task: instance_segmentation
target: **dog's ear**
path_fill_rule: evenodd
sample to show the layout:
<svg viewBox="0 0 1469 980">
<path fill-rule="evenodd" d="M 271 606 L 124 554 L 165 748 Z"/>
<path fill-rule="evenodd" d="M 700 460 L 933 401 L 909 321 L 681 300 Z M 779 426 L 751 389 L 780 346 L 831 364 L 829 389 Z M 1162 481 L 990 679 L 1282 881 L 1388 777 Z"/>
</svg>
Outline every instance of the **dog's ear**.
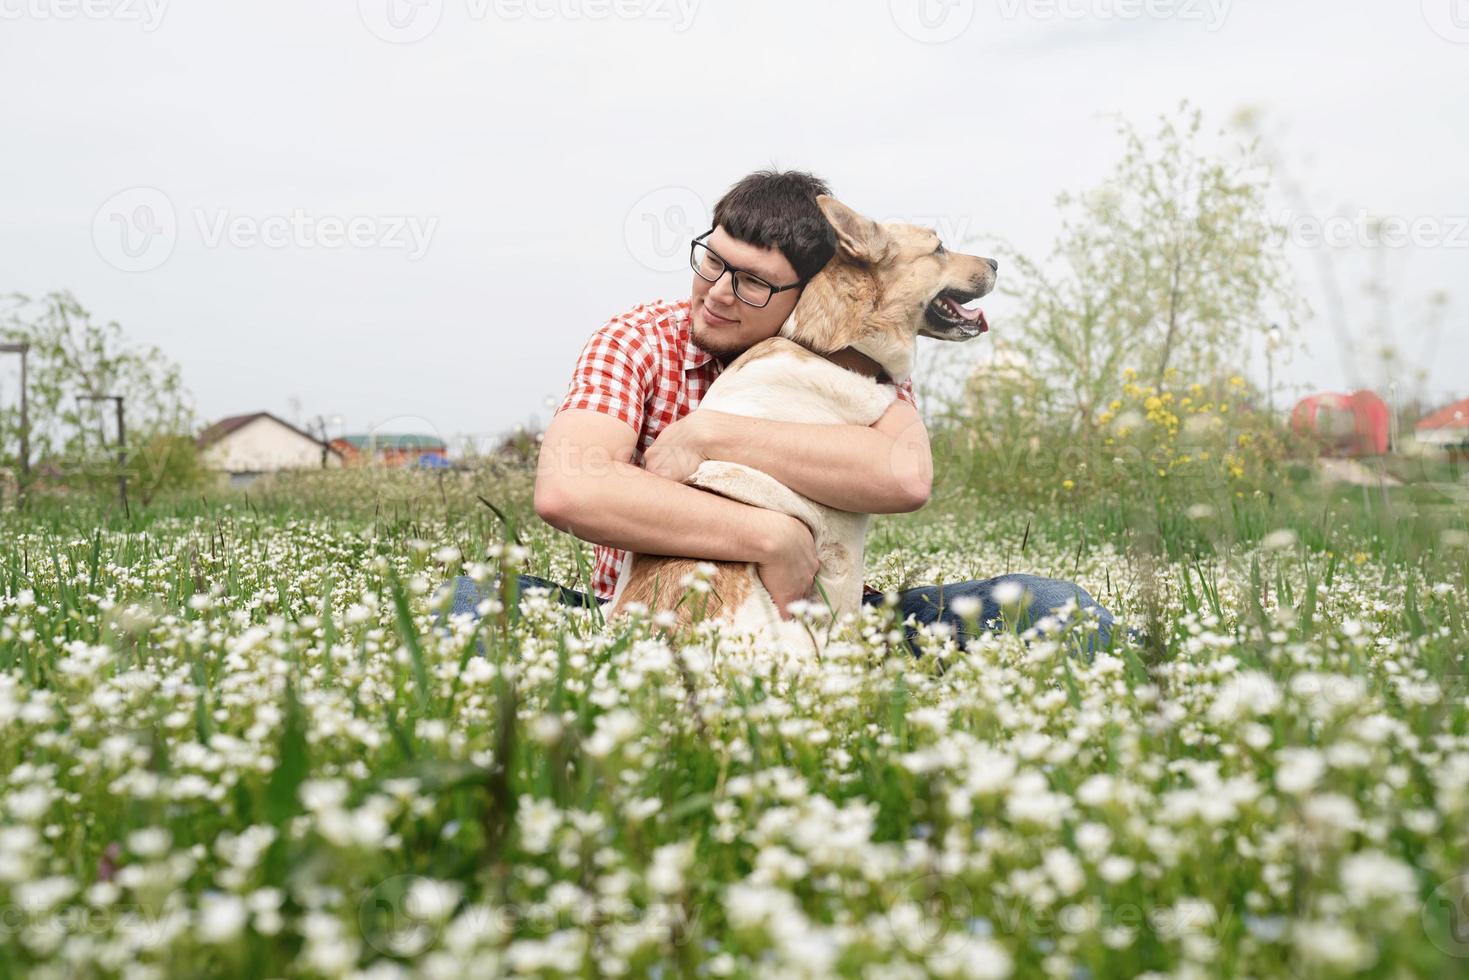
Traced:
<svg viewBox="0 0 1469 980">
<path fill-rule="evenodd" d="M 817 204 L 835 231 L 837 248 L 839 252 L 858 262 L 871 263 L 878 261 L 886 248 L 886 235 L 881 226 L 851 209 L 833 197 L 824 194 L 817 197 Z"/>
</svg>

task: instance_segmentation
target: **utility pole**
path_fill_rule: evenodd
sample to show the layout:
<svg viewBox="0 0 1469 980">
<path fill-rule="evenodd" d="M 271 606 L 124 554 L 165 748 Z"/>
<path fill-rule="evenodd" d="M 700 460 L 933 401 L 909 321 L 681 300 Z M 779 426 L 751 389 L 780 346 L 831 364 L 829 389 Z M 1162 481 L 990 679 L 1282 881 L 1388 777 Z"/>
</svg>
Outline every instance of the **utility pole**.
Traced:
<svg viewBox="0 0 1469 980">
<path fill-rule="evenodd" d="M 130 521 L 130 511 L 127 498 L 127 479 L 126 462 L 127 456 L 123 396 L 117 395 L 78 395 L 78 401 L 111 401 L 115 404 L 118 435 L 118 477 L 119 499 L 125 515 Z"/>
<path fill-rule="evenodd" d="M 25 499 L 29 482 L 30 469 L 29 458 L 29 428 L 27 382 L 27 356 L 30 345 L 26 341 L 13 343 L 0 343 L 0 352 L 20 354 L 20 456 L 21 472 L 20 493 L 22 501 Z"/>
<path fill-rule="evenodd" d="M 1278 324 L 1272 324 L 1268 330 L 1266 341 L 1267 379 L 1267 402 L 1270 415 L 1273 421 L 1275 414 L 1275 403 L 1274 399 L 1275 389 L 1273 377 L 1273 371 L 1274 353 L 1280 345 L 1283 337 L 1283 332 Z"/>
</svg>

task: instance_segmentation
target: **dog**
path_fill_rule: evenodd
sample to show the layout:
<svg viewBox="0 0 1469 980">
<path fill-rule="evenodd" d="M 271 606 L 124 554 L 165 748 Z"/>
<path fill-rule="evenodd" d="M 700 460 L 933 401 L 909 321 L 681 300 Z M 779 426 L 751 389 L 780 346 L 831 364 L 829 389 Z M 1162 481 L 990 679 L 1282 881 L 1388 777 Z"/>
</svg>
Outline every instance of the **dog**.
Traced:
<svg viewBox="0 0 1469 980">
<path fill-rule="evenodd" d="M 911 375 L 918 335 L 949 341 L 969 341 L 989 330 L 983 311 L 964 306 L 994 289 L 997 263 L 991 259 L 946 251 L 934 230 L 904 223 L 878 224 L 824 194 L 817 203 L 835 232 L 836 254 L 808 284 L 778 335 L 754 345 L 719 374 L 698 408 L 772 420 L 869 426 L 878 420 L 896 396 L 895 385 Z M 608 612 L 609 618 L 627 613 L 635 604 L 651 612 L 672 611 L 680 627 L 689 626 L 697 614 L 740 632 L 821 645 L 810 630 L 782 620 L 753 563 L 723 562 L 634 554 L 624 562 Z M 780 511 L 803 521 L 812 531 L 820 566 L 808 600 L 826 599 L 821 615 L 836 620 L 860 609 L 868 515 L 839 511 L 803 497 L 762 472 L 740 464 L 711 460 L 703 462 L 685 483 L 755 506 Z M 864 356 L 873 376 L 837 364 L 826 356 L 851 351 Z M 714 568 L 706 595 L 685 594 L 700 565 Z"/>
</svg>

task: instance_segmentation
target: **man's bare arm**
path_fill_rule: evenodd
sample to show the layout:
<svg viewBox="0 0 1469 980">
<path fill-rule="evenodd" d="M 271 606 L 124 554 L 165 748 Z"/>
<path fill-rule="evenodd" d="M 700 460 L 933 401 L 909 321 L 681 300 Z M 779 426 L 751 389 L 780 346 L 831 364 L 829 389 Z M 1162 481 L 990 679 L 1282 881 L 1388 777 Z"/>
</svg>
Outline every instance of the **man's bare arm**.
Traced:
<svg viewBox="0 0 1469 980">
<path fill-rule="evenodd" d="M 630 462 L 637 434 L 622 421 L 592 410 L 566 410 L 555 416 L 542 441 L 535 491 L 535 511 L 549 524 L 588 541 L 638 553 L 729 561 L 759 562 L 761 578 L 780 606 L 807 593 L 818 565 L 809 532 L 797 519 L 737 502 L 654 475 Z"/>
<path fill-rule="evenodd" d="M 646 462 L 650 471 L 681 480 L 704 458 L 740 463 L 758 469 L 799 493 L 829 507 L 859 513 L 897 513 L 917 510 L 927 502 L 932 482 L 933 468 L 927 430 L 915 408 L 897 399 L 872 427 L 771 421 L 699 409 L 664 430 L 648 452 Z"/>
</svg>

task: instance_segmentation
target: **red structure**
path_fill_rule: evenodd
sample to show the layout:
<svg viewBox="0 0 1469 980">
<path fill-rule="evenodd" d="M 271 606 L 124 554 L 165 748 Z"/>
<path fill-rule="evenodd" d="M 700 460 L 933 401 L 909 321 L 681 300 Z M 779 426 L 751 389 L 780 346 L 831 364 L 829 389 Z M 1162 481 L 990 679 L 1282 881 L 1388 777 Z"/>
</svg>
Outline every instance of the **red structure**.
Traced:
<svg viewBox="0 0 1469 980">
<path fill-rule="evenodd" d="M 1296 404 L 1291 415 L 1291 428 L 1299 434 L 1314 436 L 1322 442 L 1324 454 L 1349 457 L 1386 454 L 1389 444 L 1390 412 L 1383 400 L 1372 391 L 1360 390 L 1351 394 L 1323 393 L 1308 396 Z"/>
</svg>

